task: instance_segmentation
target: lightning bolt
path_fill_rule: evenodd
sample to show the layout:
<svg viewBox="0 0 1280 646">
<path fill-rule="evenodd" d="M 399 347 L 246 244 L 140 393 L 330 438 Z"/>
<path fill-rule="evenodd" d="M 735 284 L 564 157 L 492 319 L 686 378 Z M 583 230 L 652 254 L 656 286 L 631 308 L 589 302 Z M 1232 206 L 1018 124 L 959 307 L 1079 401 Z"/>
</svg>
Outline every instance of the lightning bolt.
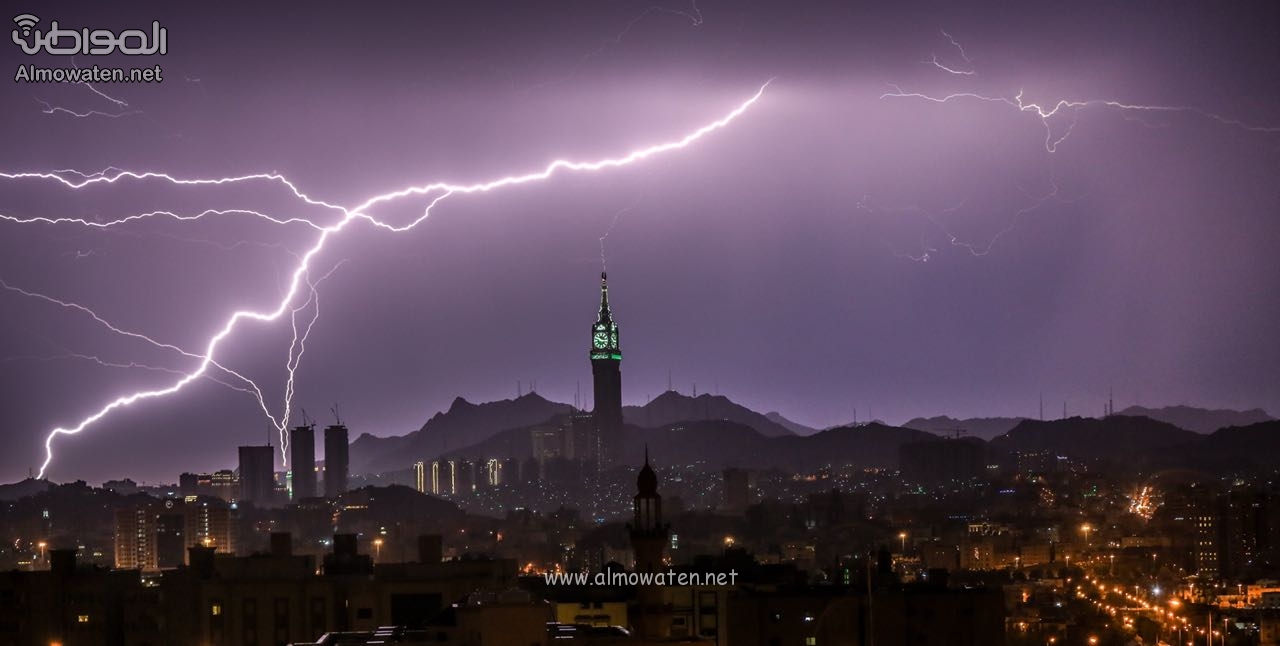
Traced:
<svg viewBox="0 0 1280 646">
<path fill-rule="evenodd" d="M 638 197 L 629 204 L 615 212 L 609 226 L 603 235 L 599 239 L 602 270 L 607 270 L 607 266 L 605 248 L 605 243 L 607 239 L 613 231 L 622 215 L 634 209 L 640 203 L 640 198 Z"/>
<path fill-rule="evenodd" d="M 1045 148 L 1047 152 L 1054 153 L 1059 145 L 1071 134 L 1078 112 L 1086 108 L 1105 107 L 1128 113 L 1146 114 L 1155 113 L 1188 113 L 1195 114 L 1227 126 L 1238 128 L 1245 131 L 1261 133 L 1280 133 L 1280 127 L 1255 125 L 1193 106 L 1135 104 L 1106 99 L 1073 100 L 1061 99 L 1051 104 L 1041 104 L 1024 101 L 1021 89 L 1014 97 L 991 96 L 970 92 L 961 92 L 938 96 L 906 91 L 894 84 L 889 84 L 893 91 L 881 94 L 880 99 L 901 98 L 912 98 L 942 104 L 954 101 L 971 100 L 1006 105 L 1022 113 L 1031 114 L 1041 122 L 1046 131 Z M 1069 113 L 1072 120 L 1065 132 L 1059 136 L 1054 136 L 1051 120 L 1056 116 Z"/>
<path fill-rule="evenodd" d="M 548 179 L 558 172 L 596 172 L 630 165 L 664 153 L 685 148 L 714 132 L 726 127 L 743 114 L 762 97 L 772 80 L 762 85 L 753 95 L 723 116 L 677 139 L 639 149 L 624 155 L 587 162 L 556 159 L 538 171 L 468 184 L 439 182 L 403 188 L 376 195 L 350 209 L 310 197 L 279 173 L 262 173 L 215 179 L 181 178 L 155 171 L 138 172 L 111 168 L 90 174 L 68 171 L 0 173 L 0 179 L 33 179 L 57 182 L 68 188 L 77 189 L 99 184 L 113 184 L 122 180 L 157 180 L 185 186 L 222 186 L 254 181 L 272 182 L 283 186 L 305 204 L 330 209 L 342 215 L 337 221 L 320 227 L 314 243 L 300 258 L 291 275 L 288 289 L 275 306 L 264 310 L 242 309 L 234 311 L 208 340 L 202 353 L 197 354 L 115 327 L 87 308 L 45 297 L 64 306 L 82 310 L 117 333 L 134 336 L 198 359 L 198 366 L 165 387 L 138 391 L 115 398 L 74 425 L 54 428 L 45 437 L 45 458 L 38 472 L 42 479 L 54 457 L 54 440 L 63 435 L 77 435 L 118 409 L 141 402 L 173 395 L 214 367 L 240 377 L 216 362 L 215 357 L 219 348 L 244 321 L 270 323 L 289 313 L 291 320 L 305 304 L 291 307 L 305 282 L 315 300 L 314 284 L 308 280 L 312 263 L 331 238 L 338 235 L 354 222 L 361 221 L 394 233 L 411 230 L 429 217 L 432 208 L 449 197 L 460 194 L 477 194 Z M 399 226 L 379 220 L 367 212 L 375 206 L 410 196 L 431 197 L 420 217 Z M 295 344 L 291 344 L 290 357 L 300 358 L 304 350 L 307 327 L 299 335 L 295 321 Z M 262 405 L 273 423 L 280 424 Z M 291 395 L 291 387 L 286 387 L 287 394 Z"/>
<path fill-rule="evenodd" d="M 38 216 L 24 218 L 0 213 L 0 220 L 21 224 L 41 223 L 46 224 L 74 224 L 86 227 L 106 229 L 136 221 L 161 217 L 165 217 L 182 222 L 196 221 L 211 216 L 242 215 L 255 217 L 278 225 L 303 224 L 317 230 L 322 230 L 322 226 L 311 220 L 299 217 L 281 218 L 250 209 L 233 208 L 235 209 L 209 209 L 193 214 L 179 214 L 171 211 L 161 210 L 135 214 L 107 221 L 88 220 L 83 218 L 64 217 L 54 218 Z M 18 174 L 0 174 L 4 178 L 14 179 Z"/>
<path fill-rule="evenodd" d="M 54 105 L 37 97 L 36 101 L 41 103 L 43 107 L 41 111 L 45 114 L 66 114 L 79 118 L 98 116 L 109 118 L 117 118 L 143 113 L 139 110 L 127 110 L 129 104 L 124 100 L 108 95 L 87 81 L 77 81 L 78 84 L 82 85 L 99 97 L 117 106 L 117 112 L 111 113 L 95 110 L 80 112 L 67 108 Z M 80 70 L 73 55 L 71 60 L 72 68 Z"/>
<path fill-rule="evenodd" d="M 62 354 L 56 355 L 24 355 L 7 357 L 0 359 L 0 363 L 23 361 L 48 362 L 64 360 L 83 360 L 104 367 L 122 369 L 138 369 L 175 375 L 183 374 L 182 370 L 161 366 L 157 366 L 134 361 L 122 362 L 107 360 L 95 355 L 67 351 Z M 205 375 L 204 378 L 235 391 L 247 394 L 254 395 L 254 390 L 222 380 L 212 375 Z"/>
<path fill-rule="evenodd" d="M 940 30 L 940 32 L 958 52 L 968 69 L 962 69 L 948 65 L 940 61 L 936 53 L 931 55 L 931 60 L 925 62 L 925 64 L 930 64 L 938 69 L 953 75 L 966 76 L 974 76 L 977 74 L 972 65 L 972 62 L 961 45 L 945 30 Z"/>
<path fill-rule="evenodd" d="M 60 106 L 56 106 L 35 96 L 35 100 L 42 105 L 41 113 L 52 115 L 61 113 L 70 115 L 74 117 L 81 118 L 99 116 L 113 119 L 138 114 L 142 111 L 134 110 L 123 111 L 118 113 L 110 113 L 97 110 L 88 110 L 80 112 Z"/>
<path fill-rule="evenodd" d="M 172 344 L 159 341 L 145 334 L 121 328 L 102 317 L 89 307 L 76 303 L 60 299 L 41 293 L 27 290 L 10 284 L 0 278 L 0 288 L 26 297 L 39 300 L 67 309 L 75 310 L 87 315 L 98 324 L 116 335 L 142 341 L 156 348 L 175 352 L 188 358 L 200 360 L 205 358 Z M 248 391 L 238 387 L 235 389 L 253 394 L 262 410 L 274 423 L 278 423 L 271 415 L 267 407 L 263 393 L 256 383 L 247 377 L 215 361 L 210 361 L 212 366 L 237 379 L 247 385 Z"/>
</svg>

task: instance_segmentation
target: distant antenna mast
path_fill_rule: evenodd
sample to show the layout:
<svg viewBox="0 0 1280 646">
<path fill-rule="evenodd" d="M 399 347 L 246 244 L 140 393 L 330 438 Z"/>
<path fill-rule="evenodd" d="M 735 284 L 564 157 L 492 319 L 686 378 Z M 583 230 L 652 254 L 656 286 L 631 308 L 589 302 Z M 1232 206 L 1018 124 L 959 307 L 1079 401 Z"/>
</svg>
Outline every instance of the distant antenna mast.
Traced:
<svg viewBox="0 0 1280 646">
<path fill-rule="evenodd" d="M 336 402 L 333 407 L 330 409 L 335 419 L 335 424 L 339 426 L 343 425 L 340 417 L 338 404 Z"/>
<path fill-rule="evenodd" d="M 305 409 L 300 407 L 299 409 L 302 417 L 302 426 L 313 426 L 313 421 L 309 417 Z"/>
<path fill-rule="evenodd" d="M 1044 420 L 1044 407 L 1043 392 L 1041 392 L 1039 398 L 1039 420 L 1042 421 Z"/>
<path fill-rule="evenodd" d="M 668 386 L 667 391 L 669 392 L 673 391 L 672 373 L 670 369 L 668 371 Z"/>
<path fill-rule="evenodd" d="M 519 380 L 517 380 L 517 398 L 521 397 L 523 393 L 522 392 L 522 382 Z"/>
<path fill-rule="evenodd" d="M 1066 420 L 1067 416 L 1067 403 L 1065 399 L 1063 403 L 1063 408 L 1062 419 Z"/>
</svg>

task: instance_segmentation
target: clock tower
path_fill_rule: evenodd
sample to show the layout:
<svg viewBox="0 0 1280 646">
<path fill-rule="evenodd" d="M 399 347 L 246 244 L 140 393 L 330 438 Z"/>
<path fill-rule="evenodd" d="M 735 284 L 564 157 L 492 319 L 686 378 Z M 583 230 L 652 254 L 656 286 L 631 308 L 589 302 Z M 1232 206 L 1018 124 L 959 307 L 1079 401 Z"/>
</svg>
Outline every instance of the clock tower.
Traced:
<svg viewBox="0 0 1280 646">
<path fill-rule="evenodd" d="M 617 440 L 622 427 L 621 383 L 620 369 L 621 355 L 617 325 L 612 318 L 608 299 L 607 273 L 601 272 L 601 301 L 597 320 L 592 327 L 592 340 L 590 352 L 594 385 L 594 401 L 593 422 L 604 443 L 609 443 Z"/>
</svg>

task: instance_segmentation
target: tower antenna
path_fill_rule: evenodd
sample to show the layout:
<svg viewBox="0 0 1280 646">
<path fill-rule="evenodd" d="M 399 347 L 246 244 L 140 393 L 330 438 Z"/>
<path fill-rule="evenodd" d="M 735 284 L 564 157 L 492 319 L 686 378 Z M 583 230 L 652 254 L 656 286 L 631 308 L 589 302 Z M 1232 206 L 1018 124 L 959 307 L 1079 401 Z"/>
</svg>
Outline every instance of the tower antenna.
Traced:
<svg viewBox="0 0 1280 646">
<path fill-rule="evenodd" d="M 334 406 L 330 408 L 334 416 L 336 425 L 341 426 L 342 424 L 339 412 L 338 404 L 335 402 Z"/>
<path fill-rule="evenodd" d="M 1044 420 L 1044 406 L 1043 393 L 1041 390 L 1039 397 L 1039 420 L 1042 421 Z"/>
</svg>

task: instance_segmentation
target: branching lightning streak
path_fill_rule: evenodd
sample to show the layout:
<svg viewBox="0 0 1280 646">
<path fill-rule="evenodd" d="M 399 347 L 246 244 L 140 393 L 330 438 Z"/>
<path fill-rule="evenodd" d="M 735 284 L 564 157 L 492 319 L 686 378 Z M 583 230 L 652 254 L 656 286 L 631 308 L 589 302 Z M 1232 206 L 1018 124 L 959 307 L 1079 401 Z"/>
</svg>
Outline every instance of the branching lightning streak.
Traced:
<svg viewBox="0 0 1280 646">
<path fill-rule="evenodd" d="M 37 97 L 36 100 L 44 106 L 42 110 L 44 114 L 54 114 L 63 113 L 79 118 L 98 116 L 110 118 L 118 118 L 131 115 L 142 114 L 142 110 L 125 110 L 130 106 L 126 101 L 111 96 L 100 90 L 87 81 L 77 81 L 77 84 L 82 85 L 101 98 L 114 104 L 119 110 L 113 114 L 97 110 L 91 110 L 80 112 L 67 108 L 53 105 Z M 76 63 L 74 55 L 71 59 L 72 68 L 80 69 Z"/>
<path fill-rule="evenodd" d="M 629 204 L 616 212 L 613 217 L 609 226 L 605 232 L 599 239 L 602 270 L 607 270 L 607 265 L 605 249 L 605 243 L 607 239 L 613 231 L 622 215 L 632 210 L 638 205 L 640 198 L 638 197 Z"/>
<path fill-rule="evenodd" d="M 80 304 L 55 298 L 42 293 L 30 291 L 10 284 L 0 278 L 0 288 L 31 298 L 41 300 L 63 308 L 76 310 L 86 314 L 102 327 L 117 335 L 139 340 L 157 348 L 173 351 L 188 358 L 203 360 L 205 357 L 190 352 L 175 345 L 159 341 L 147 335 L 123 329 L 103 318 L 93 310 Z M 235 389 L 253 394 L 262 410 L 274 423 L 278 423 L 271 415 L 266 405 L 265 398 L 258 385 L 246 376 L 215 361 L 210 361 L 214 367 L 238 379 L 247 385 L 250 390 Z"/>
<path fill-rule="evenodd" d="M 916 92 L 908 92 L 896 85 L 890 84 L 894 91 L 881 94 L 880 98 L 913 98 L 941 104 L 966 99 L 1007 105 L 1021 112 L 1034 114 L 1041 122 L 1046 131 L 1045 146 L 1048 153 L 1056 152 L 1057 146 L 1067 139 L 1074 127 L 1074 116 L 1082 109 L 1092 107 L 1108 107 L 1124 112 L 1151 113 L 1192 113 L 1225 125 L 1252 132 L 1267 133 L 1280 133 L 1280 127 L 1255 125 L 1192 106 L 1174 106 L 1134 104 L 1102 99 L 1076 100 L 1059 100 L 1047 108 L 1040 104 L 1024 102 L 1022 90 L 1013 97 L 990 96 L 969 92 L 954 93 L 938 97 Z M 1055 139 L 1050 120 L 1064 111 L 1070 111 L 1073 121 L 1063 134 Z"/>
<path fill-rule="evenodd" d="M 296 372 L 306 348 L 306 341 L 320 316 L 320 304 L 318 286 L 328 278 L 347 261 L 344 259 L 336 264 L 317 281 L 312 282 L 308 279 L 310 295 L 307 301 L 301 306 L 293 310 L 290 317 L 292 336 L 286 363 L 287 379 L 286 378 L 283 412 L 277 430 L 280 434 L 282 454 L 285 454 L 288 447 L 288 435 L 284 430 L 291 415 L 291 408 L 295 386 Z M 299 335 L 297 317 L 298 313 L 310 306 L 312 311 L 310 320 Z"/>
<path fill-rule="evenodd" d="M 108 221 L 98 221 L 69 217 L 52 218 L 39 216 L 23 218 L 0 213 L 0 220 L 21 224 L 41 223 L 48 224 L 74 224 L 96 228 L 109 228 L 134 221 L 158 217 L 167 217 L 177 221 L 192 221 L 199 220 L 211 215 L 223 216 L 235 214 L 252 216 L 280 225 L 300 223 L 317 230 L 323 227 L 308 219 L 298 217 L 280 218 L 250 209 L 207 209 L 197 214 L 183 215 L 171 211 L 159 210 L 136 214 Z"/>
<path fill-rule="evenodd" d="M 400 189 L 374 196 L 353 208 L 347 208 L 309 197 L 286 178 L 276 173 L 247 175 L 220 179 L 184 179 L 157 172 L 139 172 L 109 169 L 98 174 L 73 173 L 81 180 L 68 179 L 67 172 L 40 172 L 0 173 L 0 179 L 41 179 L 58 181 L 68 188 L 77 189 L 93 184 L 113 183 L 122 179 L 157 179 L 180 185 L 219 185 L 256 180 L 272 181 L 286 186 L 297 198 L 310 205 L 328 208 L 343 213 L 338 221 L 320 228 L 315 242 L 300 258 L 291 276 L 288 290 L 273 308 L 263 311 L 244 309 L 234 311 L 206 344 L 197 367 L 166 387 L 139 391 L 115 398 L 73 426 L 55 428 L 47 434 L 45 441 L 46 456 L 39 470 L 39 477 L 43 477 L 53 459 L 53 442 L 58 436 L 79 434 L 117 409 L 142 401 L 163 397 L 179 392 L 188 384 L 206 374 L 211 367 L 221 367 L 214 358 L 219 347 L 243 321 L 271 322 L 298 308 L 290 308 L 310 270 L 312 261 L 324 248 L 330 237 L 338 234 L 355 220 L 363 220 L 393 233 L 412 229 L 429 217 L 432 206 L 455 194 L 485 193 L 501 188 L 545 180 L 559 171 L 598 171 L 630 165 L 662 153 L 687 147 L 711 133 L 724 128 L 745 112 L 761 98 L 771 81 L 761 86 L 753 95 L 724 116 L 699 128 L 679 139 L 632 151 L 624 156 L 585 162 L 556 159 L 539 171 L 470 184 L 440 182 Z M 407 224 L 396 227 L 365 213 L 374 206 L 408 196 L 430 196 L 436 194 L 420 217 Z M 119 330 L 85 308 L 81 308 L 100 322 Z M 175 346 L 167 346 L 187 354 Z"/>
<path fill-rule="evenodd" d="M 80 82 L 91 91 L 100 97 L 115 104 L 120 108 L 126 108 L 130 106 L 126 101 L 108 95 L 97 88 L 87 81 Z M 71 56 L 71 64 L 77 69 L 79 69 L 74 56 Z"/>
<path fill-rule="evenodd" d="M 936 53 L 931 55 L 931 60 L 925 62 L 925 64 L 931 64 L 936 68 L 953 75 L 966 76 L 975 76 L 977 71 L 973 68 L 971 59 L 967 55 L 963 47 L 945 30 L 940 30 L 940 32 L 958 52 L 968 69 L 961 69 L 944 63 L 940 61 Z"/>
<path fill-rule="evenodd" d="M 62 354 L 56 355 L 25 355 L 6 357 L 0 360 L 4 363 L 19 361 L 28 361 L 47 362 L 72 359 L 88 361 L 107 368 L 136 369 L 179 375 L 183 374 L 182 370 L 132 361 L 126 363 L 107 360 L 95 355 L 67 351 Z M 235 391 L 255 395 L 253 390 L 224 381 L 212 375 L 205 375 L 204 378 Z"/>
<path fill-rule="evenodd" d="M 42 105 L 41 112 L 50 115 L 62 113 L 70 115 L 74 117 L 81 118 L 96 116 L 100 116 L 113 119 L 142 113 L 136 110 L 130 110 L 117 113 L 110 113 L 97 110 L 88 110 L 83 112 L 79 112 L 63 107 L 54 105 L 35 96 L 35 100 Z"/>
</svg>

